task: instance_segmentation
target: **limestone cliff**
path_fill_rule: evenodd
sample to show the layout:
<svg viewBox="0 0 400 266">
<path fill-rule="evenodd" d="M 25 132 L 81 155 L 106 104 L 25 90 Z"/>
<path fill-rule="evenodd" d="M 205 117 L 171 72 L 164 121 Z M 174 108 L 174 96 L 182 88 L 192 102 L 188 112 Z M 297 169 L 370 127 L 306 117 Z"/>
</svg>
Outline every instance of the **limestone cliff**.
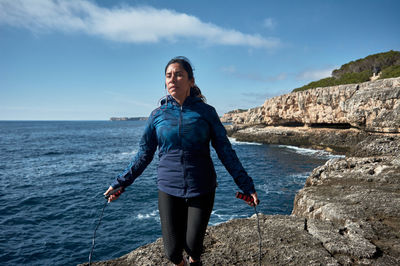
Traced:
<svg viewBox="0 0 400 266">
<path fill-rule="evenodd" d="M 291 93 L 279 96 L 266 100 L 263 106 L 250 109 L 247 112 L 229 113 L 220 118 L 224 122 L 231 122 L 236 125 L 292 126 L 324 127 L 345 128 L 353 128 L 369 132 L 375 132 L 400 133 L 400 78 L 392 78 L 358 84 L 342 85 L 330 87 L 312 89 L 304 91 Z"/>
</svg>

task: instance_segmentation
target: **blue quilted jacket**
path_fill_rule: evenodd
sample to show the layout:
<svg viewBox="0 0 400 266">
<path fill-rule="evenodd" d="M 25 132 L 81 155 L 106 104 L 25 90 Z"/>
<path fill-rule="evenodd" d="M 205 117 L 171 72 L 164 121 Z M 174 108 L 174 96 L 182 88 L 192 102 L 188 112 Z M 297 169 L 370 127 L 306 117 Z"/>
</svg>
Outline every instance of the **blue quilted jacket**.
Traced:
<svg viewBox="0 0 400 266">
<path fill-rule="evenodd" d="M 169 96 L 161 102 L 161 106 L 154 110 L 149 117 L 140 144 L 139 150 L 135 157 L 123 174 L 120 174 L 112 185 L 113 188 L 129 186 L 144 170 L 152 160 L 157 147 L 159 159 L 158 172 L 158 187 L 161 191 L 174 196 L 188 198 L 197 196 L 214 190 L 217 184 L 216 179 L 216 174 L 210 154 L 210 141 L 218 156 L 241 190 L 246 193 L 250 194 L 255 192 L 253 181 L 248 175 L 241 164 L 226 135 L 226 131 L 213 107 L 203 102 L 199 97 L 188 96 L 181 107 L 173 98 Z"/>
</svg>

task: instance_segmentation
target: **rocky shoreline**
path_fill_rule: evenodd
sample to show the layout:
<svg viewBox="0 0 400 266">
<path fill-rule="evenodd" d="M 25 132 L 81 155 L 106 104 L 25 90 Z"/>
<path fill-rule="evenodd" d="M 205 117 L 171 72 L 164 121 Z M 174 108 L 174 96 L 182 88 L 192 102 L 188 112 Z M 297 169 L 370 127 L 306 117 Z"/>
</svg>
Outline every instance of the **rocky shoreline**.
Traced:
<svg viewBox="0 0 400 266">
<path fill-rule="evenodd" d="M 148 119 L 148 117 L 112 117 L 108 120 L 113 121 L 144 121 Z"/>
<path fill-rule="evenodd" d="M 315 169 L 307 179 L 304 187 L 296 195 L 292 214 L 287 216 L 259 214 L 262 239 L 262 265 L 400 265 L 400 91 L 400 78 L 380 81 L 318 89 L 281 96 L 266 101 L 264 106 L 251 109 L 245 112 L 232 112 L 223 120 L 234 123 L 227 127 L 228 134 L 238 140 L 275 144 L 282 144 L 323 149 L 336 153 L 345 154 L 345 158 L 336 158 Z M 255 215 L 247 219 L 237 219 L 215 226 L 209 227 L 205 239 L 205 252 L 202 258 L 204 265 L 258 265 L 257 222 Z M 122 257 L 112 260 L 94 263 L 92 265 L 170 265 L 163 253 L 162 238 L 152 243 L 141 247 Z"/>
</svg>

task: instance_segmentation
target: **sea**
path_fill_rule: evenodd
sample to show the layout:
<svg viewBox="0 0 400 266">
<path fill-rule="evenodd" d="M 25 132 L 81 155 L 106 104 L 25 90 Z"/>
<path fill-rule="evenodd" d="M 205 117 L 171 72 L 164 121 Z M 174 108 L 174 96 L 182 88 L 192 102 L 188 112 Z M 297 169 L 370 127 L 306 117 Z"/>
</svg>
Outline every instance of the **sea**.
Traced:
<svg viewBox="0 0 400 266">
<path fill-rule="evenodd" d="M 142 121 L 0 121 L 0 179 L 1 183 L 0 228 L 0 265 L 75 265 L 89 261 L 89 254 L 92 247 L 94 232 L 105 206 L 103 217 L 96 233 L 95 244 L 91 261 L 108 260 L 119 257 L 141 246 L 152 242 L 161 236 L 160 222 L 157 205 L 156 171 L 158 162 L 157 154 L 143 173 L 116 201 L 106 205 L 103 194 L 112 182 L 128 165 L 137 152 L 140 139 L 146 122 Z M 278 214 L 288 215 L 292 212 L 294 198 L 297 191 L 301 189 L 312 170 L 335 156 L 326 152 L 280 145 L 269 145 L 246 142 L 239 142 L 230 138 L 233 147 L 245 168 L 254 181 L 261 203 L 257 208 L 258 212 L 269 215 Z M 254 214 L 254 209 L 235 197 L 238 188 L 229 174 L 219 160 L 214 150 L 211 148 L 218 179 L 215 202 L 209 225 L 217 225 L 232 219 L 249 217 Z"/>
</svg>

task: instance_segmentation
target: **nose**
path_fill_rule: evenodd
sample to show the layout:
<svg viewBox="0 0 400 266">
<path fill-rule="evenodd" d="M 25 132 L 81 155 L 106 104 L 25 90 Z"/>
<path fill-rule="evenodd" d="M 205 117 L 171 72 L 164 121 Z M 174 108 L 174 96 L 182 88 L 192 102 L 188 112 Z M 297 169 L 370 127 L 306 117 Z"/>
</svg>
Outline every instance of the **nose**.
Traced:
<svg viewBox="0 0 400 266">
<path fill-rule="evenodd" d="M 171 80 L 175 82 L 176 80 L 176 75 L 173 73 L 171 76 Z"/>
</svg>

